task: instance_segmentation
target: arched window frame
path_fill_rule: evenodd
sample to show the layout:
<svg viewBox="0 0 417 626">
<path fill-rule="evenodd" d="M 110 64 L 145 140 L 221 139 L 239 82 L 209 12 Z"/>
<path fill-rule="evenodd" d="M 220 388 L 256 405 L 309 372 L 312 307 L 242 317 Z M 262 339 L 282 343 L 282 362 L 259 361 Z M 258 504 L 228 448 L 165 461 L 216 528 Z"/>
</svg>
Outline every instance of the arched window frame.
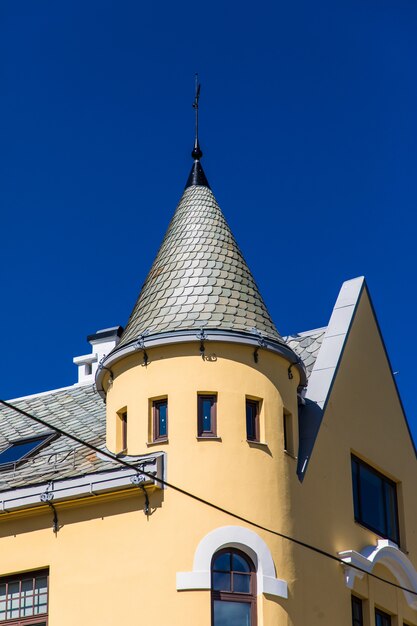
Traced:
<svg viewBox="0 0 417 626">
<path fill-rule="evenodd" d="M 256 568 L 251 558 L 244 552 L 236 548 L 226 547 L 215 552 L 212 558 L 211 569 L 211 600 L 212 622 L 212 626 L 218 626 L 215 621 L 215 613 L 214 608 L 215 602 L 230 602 L 243 603 L 250 606 L 251 626 L 257 626 L 257 603 Z M 214 570 L 214 564 L 218 557 L 225 554 L 231 554 L 231 563 L 233 563 L 233 555 L 237 555 L 243 559 L 249 567 L 249 593 L 235 591 L 233 583 L 235 575 L 241 575 L 242 572 L 233 569 L 227 570 L 230 575 L 231 590 L 216 590 L 215 587 L 214 577 L 217 570 Z"/>
<path fill-rule="evenodd" d="M 256 568 L 257 590 L 258 595 L 264 593 L 275 597 L 288 598 L 287 582 L 276 577 L 275 565 L 270 551 L 264 540 L 254 532 L 244 527 L 238 526 L 223 526 L 213 530 L 202 538 L 195 551 L 192 571 L 184 572 L 177 572 L 176 579 L 176 587 L 178 591 L 211 589 L 211 563 L 214 553 L 223 548 L 227 547 L 240 549 L 251 559 Z"/>
</svg>

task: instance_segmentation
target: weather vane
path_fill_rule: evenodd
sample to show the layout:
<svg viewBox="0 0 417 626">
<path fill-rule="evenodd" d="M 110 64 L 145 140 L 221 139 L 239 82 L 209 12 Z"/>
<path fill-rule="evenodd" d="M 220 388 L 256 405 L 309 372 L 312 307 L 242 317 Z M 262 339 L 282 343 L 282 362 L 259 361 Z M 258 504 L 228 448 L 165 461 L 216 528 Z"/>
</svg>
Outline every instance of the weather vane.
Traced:
<svg viewBox="0 0 417 626">
<path fill-rule="evenodd" d="M 193 104 L 193 107 L 195 111 L 195 141 L 194 148 L 192 152 L 192 156 L 195 160 L 199 160 L 203 155 L 203 154 L 199 145 L 198 132 L 198 123 L 199 119 L 198 118 L 199 102 L 200 92 L 201 86 L 198 80 L 198 72 L 195 75 L 195 96 Z"/>
</svg>

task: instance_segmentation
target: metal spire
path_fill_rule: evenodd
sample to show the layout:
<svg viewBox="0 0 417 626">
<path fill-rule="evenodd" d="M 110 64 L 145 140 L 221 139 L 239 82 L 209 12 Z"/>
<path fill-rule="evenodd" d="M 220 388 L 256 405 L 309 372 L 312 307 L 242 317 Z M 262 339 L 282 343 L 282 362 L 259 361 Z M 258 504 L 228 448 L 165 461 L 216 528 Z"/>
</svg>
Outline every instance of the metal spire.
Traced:
<svg viewBox="0 0 417 626">
<path fill-rule="evenodd" d="M 201 86 L 198 80 L 198 72 L 195 75 L 195 96 L 193 104 L 193 107 L 195 111 L 195 139 L 194 148 L 191 155 L 194 160 L 199 160 L 203 155 L 203 154 L 199 145 L 198 133 L 199 111 L 199 102 L 200 92 Z"/>
<path fill-rule="evenodd" d="M 203 153 L 200 147 L 198 134 L 199 128 L 199 100 L 201 87 L 198 78 L 197 72 L 195 75 L 195 95 L 193 105 L 195 113 L 195 138 L 194 147 L 191 154 L 194 161 L 192 168 L 185 187 L 200 186 L 210 187 L 200 162 L 203 155 Z"/>
</svg>

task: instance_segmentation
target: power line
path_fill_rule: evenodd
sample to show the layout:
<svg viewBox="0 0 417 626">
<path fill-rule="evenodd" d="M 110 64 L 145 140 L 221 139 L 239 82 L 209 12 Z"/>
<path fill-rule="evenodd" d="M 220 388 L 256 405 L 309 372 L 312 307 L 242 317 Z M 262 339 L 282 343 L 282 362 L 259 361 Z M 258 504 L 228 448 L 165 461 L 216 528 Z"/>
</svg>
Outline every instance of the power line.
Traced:
<svg viewBox="0 0 417 626">
<path fill-rule="evenodd" d="M 140 473 L 157 482 L 164 486 L 184 495 L 213 509 L 230 516 L 242 522 L 269 533 L 321 555 L 345 566 L 350 566 L 343 559 L 311 544 L 302 541 L 253 521 L 205 499 L 165 480 L 166 479 L 156 477 L 152 474 L 141 469 Z M 47 422 L 43 419 L 31 414 L 8 402 L 0 399 L 0 404 L 36 422 L 49 429 L 53 430 L 59 434 L 66 437 L 83 446 L 129 469 L 138 470 L 136 466 L 121 459 L 106 451 L 101 449 L 62 429 Z M 382 582 L 386 583 L 400 590 L 417 596 L 417 592 L 401 585 L 383 578 L 355 564 L 352 568 Z"/>
</svg>

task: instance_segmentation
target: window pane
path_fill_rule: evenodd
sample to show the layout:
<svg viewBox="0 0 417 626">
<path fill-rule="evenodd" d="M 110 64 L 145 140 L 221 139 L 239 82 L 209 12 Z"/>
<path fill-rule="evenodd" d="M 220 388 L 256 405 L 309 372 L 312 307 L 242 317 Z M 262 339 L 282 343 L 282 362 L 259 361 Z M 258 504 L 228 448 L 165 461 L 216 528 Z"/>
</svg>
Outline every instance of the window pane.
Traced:
<svg viewBox="0 0 417 626">
<path fill-rule="evenodd" d="M 232 566 L 233 571 L 244 572 L 250 572 L 250 567 L 248 563 L 245 558 L 239 555 L 240 554 L 233 553 Z"/>
<path fill-rule="evenodd" d="M 247 603 L 235 602 L 219 601 L 215 600 L 213 604 L 214 617 L 213 624 L 215 626 L 251 626 L 251 605 Z"/>
<path fill-rule="evenodd" d="M 246 404 L 246 416 L 247 438 L 248 440 L 252 440 L 256 439 L 256 403 L 247 401 Z"/>
<path fill-rule="evenodd" d="M 364 466 L 360 466 L 360 486 L 361 492 L 360 499 L 362 519 L 365 523 L 384 534 L 386 534 L 386 529 L 383 498 L 383 490 L 382 481 L 380 477 L 369 470 Z"/>
<path fill-rule="evenodd" d="M 231 554 L 230 552 L 226 552 L 221 554 L 216 557 L 213 563 L 213 570 L 218 570 L 222 571 L 227 572 L 231 570 Z"/>
<path fill-rule="evenodd" d="M 233 574 L 233 591 L 240 593 L 250 593 L 250 574 Z"/>
<path fill-rule="evenodd" d="M 213 403 L 213 398 L 207 397 L 201 397 L 201 409 L 202 413 L 201 418 L 201 422 L 202 432 L 212 432 L 212 424 L 211 415 Z"/>
<path fill-rule="evenodd" d="M 159 437 L 163 437 L 167 435 L 167 402 L 158 403 L 159 427 Z"/>
<path fill-rule="evenodd" d="M 363 626 L 362 605 L 362 601 L 358 598 L 352 596 L 352 626 Z"/>
<path fill-rule="evenodd" d="M 35 580 L 35 589 L 40 591 L 41 592 L 45 593 L 47 590 L 47 579 L 46 575 L 41 577 L 37 577 Z"/>
<path fill-rule="evenodd" d="M 390 480 L 355 457 L 352 457 L 352 477 L 355 520 L 367 526 L 379 534 L 388 538 L 399 544 L 398 515 L 396 485 Z"/>
<path fill-rule="evenodd" d="M 359 466 L 356 460 L 352 459 L 352 477 L 353 491 L 354 509 L 354 513 L 355 519 L 360 519 L 361 515 L 360 515 L 359 492 L 358 488 L 359 480 Z"/>
<path fill-rule="evenodd" d="M 397 510 L 396 493 L 395 486 L 388 482 L 384 484 L 386 508 L 387 524 L 386 533 L 388 537 L 397 543 L 399 543 L 399 536 L 397 524 Z"/>
<path fill-rule="evenodd" d="M 11 445 L 0 453 L 0 465 L 17 462 L 34 450 L 44 442 L 50 438 L 50 435 L 41 435 L 41 436 L 27 440 L 11 444 Z"/>
<path fill-rule="evenodd" d="M 231 591 L 231 577 L 230 573 L 218 572 L 213 572 L 213 589 L 216 591 Z"/>
<path fill-rule="evenodd" d="M 376 626 L 391 626 L 391 617 L 388 615 L 376 609 L 375 614 L 375 622 Z"/>
</svg>

